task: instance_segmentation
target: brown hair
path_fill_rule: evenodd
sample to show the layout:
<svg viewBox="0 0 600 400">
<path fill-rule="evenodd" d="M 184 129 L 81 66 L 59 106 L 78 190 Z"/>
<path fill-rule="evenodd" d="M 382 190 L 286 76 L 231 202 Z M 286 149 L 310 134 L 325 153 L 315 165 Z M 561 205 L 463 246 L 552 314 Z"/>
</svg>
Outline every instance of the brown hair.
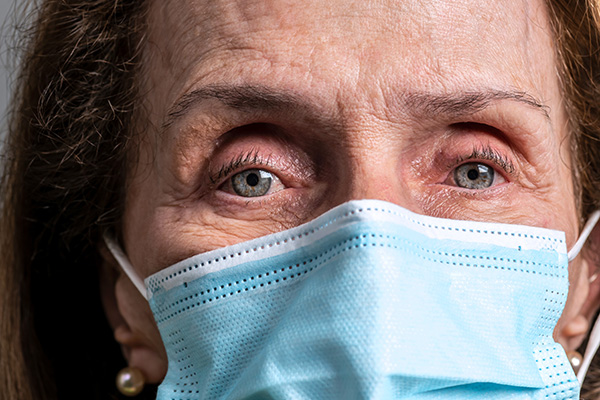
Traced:
<svg viewBox="0 0 600 400">
<path fill-rule="evenodd" d="M 118 225 L 121 215 L 127 157 L 136 103 L 136 75 L 144 29 L 144 2 L 140 0 L 47 0 L 39 8 L 29 30 L 13 105 L 0 191 L 2 211 L 0 224 L 0 399 L 114 398 L 114 375 L 125 363 L 106 323 L 99 299 L 97 270 L 100 260 L 96 246 L 105 228 Z M 548 0 L 555 34 L 560 74 L 570 118 L 578 202 L 583 220 L 593 209 L 600 208 L 600 54 L 600 28 L 597 5 L 593 0 Z M 600 380 L 589 379 L 586 397 L 598 396 Z"/>
<path fill-rule="evenodd" d="M 44 2 L 39 6 L 28 31 L 23 32 L 27 38 L 11 116 L 2 184 L 2 214 L 0 232 L 0 398 L 15 399 L 93 398 L 104 399 L 114 396 L 114 381 L 117 371 L 126 365 L 104 317 L 98 290 L 97 267 L 100 261 L 95 246 L 103 229 L 119 221 L 128 140 L 135 103 L 135 68 L 143 36 L 143 2 L 136 0 L 59 0 Z"/>
<path fill-rule="evenodd" d="M 554 31 L 559 63 L 558 70 L 569 118 L 572 152 L 575 164 L 573 173 L 582 219 L 586 218 L 593 211 L 600 208 L 600 35 L 600 4 L 595 0 L 548 0 L 551 19 Z"/>
<path fill-rule="evenodd" d="M 570 142 L 574 164 L 573 176 L 582 222 L 595 210 L 600 209 L 600 4 L 595 0 L 549 0 L 550 18 L 553 26 L 559 63 L 558 70 L 570 125 Z M 600 355 L 597 354 L 587 374 L 581 393 L 581 398 L 595 399 L 600 397 Z M 600 249 L 593 248 L 587 250 L 600 255 Z M 583 354 L 586 342 L 579 351 Z M 600 258 L 597 254 L 596 259 Z"/>
</svg>

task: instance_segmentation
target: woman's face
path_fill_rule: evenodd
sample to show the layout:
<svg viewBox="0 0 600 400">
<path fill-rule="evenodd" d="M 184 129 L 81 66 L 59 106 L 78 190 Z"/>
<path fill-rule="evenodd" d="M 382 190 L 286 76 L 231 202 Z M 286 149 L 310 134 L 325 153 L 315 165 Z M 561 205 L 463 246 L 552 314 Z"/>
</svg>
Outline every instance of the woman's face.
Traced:
<svg viewBox="0 0 600 400">
<path fill-rule="evenodd" d="M 139 156 L 130 172 L 124 223 L 124 249 L 142 279 L 189 256 L 294 227 L 310 220 L 336 205 L 352 199 L 379 199 L 392 202 L 417 213 L 446 218 L 522 224 L 565 231 L 569 249 L 578 235 L 567 127 L 547 11 L 542 1 L 338 0 L 190 0 L 178 2 L 151 1 L 142 75 L 143 109 L 139 123 Z M 112 318 L 117 338 L 124 346 L 131 365 L 143 367 L 150 381 L 160 381 L 166 370 L 166 357 L 150 309 L 127 278 L 121 275 L 114 290 L 120 318 Z M 570 265 L 571 288 L 567 306 L 554 335 L 566 347 L 573 347 L 573 326 L 586 295 L 584 264 L 577 260 Z"/>
</svg>

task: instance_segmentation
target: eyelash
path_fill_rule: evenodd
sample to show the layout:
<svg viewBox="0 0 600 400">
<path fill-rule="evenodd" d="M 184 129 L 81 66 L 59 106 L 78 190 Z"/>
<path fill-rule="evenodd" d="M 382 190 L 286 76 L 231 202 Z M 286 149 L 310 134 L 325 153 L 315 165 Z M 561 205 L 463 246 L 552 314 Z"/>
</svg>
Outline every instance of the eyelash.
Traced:
<svg viewBox="0 0 600 400">
<path fill-rule="evenodd" d="M 259 155 L 258 150 L 249 150 L 251 151 L 244 152 L 233 158 L 226 164 L 222 166 L 218 172 L 210 177 L 211 183 L 216 184 L 224 178 L 228 176 L 233 172 L 243 167 L 250 166 L 270 166 L 269 159 L 264 159 Z"/>
<path fill-rule="evenodd" d="M 466 161 L 471 160 L 484 160 L 491 161 L 509 175 L 513 175 L 515 170 L 514 166 L 511 161 L 502 154 L 498 152 L 492 148 L 488 146 L 489 147 L 477 148 L 473 148 L 472 153 L 468 156 L 461 156 L 456 159 L 448 168 L 454 168 L 458 166 Z"/>
<path fill-rule="evenodd" d="M 222 166 L 218 172 L 210 177 L 211 183 L 216 184 L 236 170 L 249 166 L 269 166 L 269 159 L 263 159 L 259 154 L 258 150 L 254 149 L 249 151 L 244 152 L 233 158 L 226 164 Z M 514 165 L 502 154 L 488 146 L 481 148 L 473 148 L 471 155 L 458 157 L 447 169 L 455 168 L 466 161 L 471 160 L 485 160 L 490 161 L 499 167 L 509 175 L 513 175 L 515 170 Z"/>
</svg>

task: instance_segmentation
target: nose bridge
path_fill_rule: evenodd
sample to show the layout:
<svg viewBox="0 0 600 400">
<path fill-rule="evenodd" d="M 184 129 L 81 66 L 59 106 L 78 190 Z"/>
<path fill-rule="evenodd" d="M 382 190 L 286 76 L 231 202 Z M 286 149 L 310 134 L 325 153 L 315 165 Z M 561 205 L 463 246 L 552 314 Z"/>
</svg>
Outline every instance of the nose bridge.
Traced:
<svg viewBox="0 0 600 400">
<path fill-rule="evenodd" d="M 347 146 L 346 151 L 348 163 L 340 180 L 341 184 L 346 190 L 342 191 L 343 201 L 362 199 L 374 199 L 387 201 L 406 208 L 410 208 L 410 197 L 402 172 L 404 170 L 402 157 L 401 138 L 402 133 L 381 123 L 375 124 L 362 124 L 347 130 Z"/>
</svg>

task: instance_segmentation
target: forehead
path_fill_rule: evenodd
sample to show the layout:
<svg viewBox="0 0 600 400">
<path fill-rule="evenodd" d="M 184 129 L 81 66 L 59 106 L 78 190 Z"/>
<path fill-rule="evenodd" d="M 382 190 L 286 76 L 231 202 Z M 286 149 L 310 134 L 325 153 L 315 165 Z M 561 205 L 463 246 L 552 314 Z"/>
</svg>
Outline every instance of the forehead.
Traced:
<svg viewBox="0 0 600 400">
<path fill-rule="evenodd" d="M 284 87 L 297 92 L 307 92 L 338 104 L 347 97 L 358 103 L 364 98 L 373 103 L 384 102 L 388 90 L 400 93 L 409 91 L 448 92 L 486 87 L 498 90 L 522 90 L 543 101 L 551 101 L 557 92 L 554 81 L 549 86 L 548 77 L 556 77 L 553 44 L 545 4 L 541 1 L 508 0 L 504 1 L 474 0 L 381 0 L 377 1 L 327 0 L 186 0 L 182 1 L 155 1 L 151 3 L 145 67 L 151 87 L 151 105 L 158 120 L 173 103 L 198 86 L 224 83 L 255 84 Z"/>
</svg>

